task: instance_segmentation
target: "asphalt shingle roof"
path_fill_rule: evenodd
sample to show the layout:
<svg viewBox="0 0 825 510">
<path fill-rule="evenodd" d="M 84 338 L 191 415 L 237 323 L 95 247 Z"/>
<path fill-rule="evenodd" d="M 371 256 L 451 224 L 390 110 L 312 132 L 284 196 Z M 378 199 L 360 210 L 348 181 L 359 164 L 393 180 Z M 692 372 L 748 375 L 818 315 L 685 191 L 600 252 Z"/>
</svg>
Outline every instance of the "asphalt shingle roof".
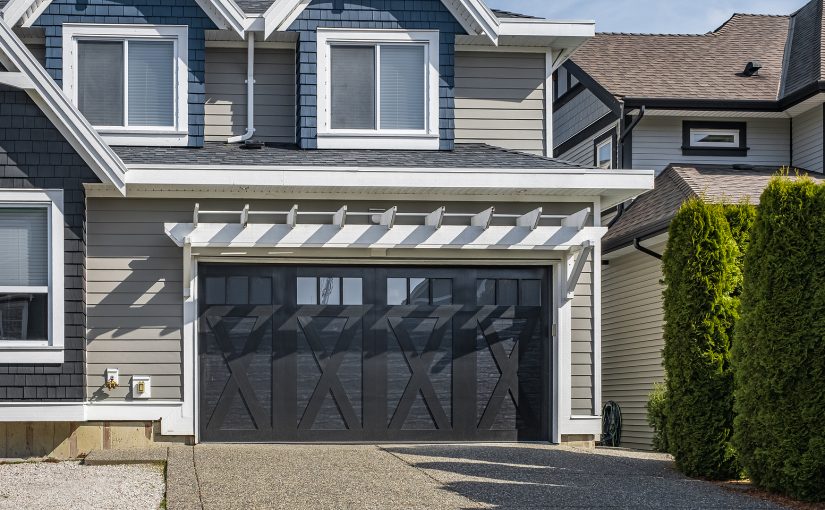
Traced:
<svg viewBox="0 0 825 510">
<path fill-rule="evenodd" d="M 822 62 L 824 45 L 823 41 L 823 4 L 822 0 L 812 0 L 792 15 L 786 61 L 786 69 L 782 93 L 784 97 L 810 84 L 822 79 Z"/>
<path fill-rule="evenodd" d="M 572 61 L 616 97 L 684 99 L 777 100 L 782 75 L 784 53 L 791 16 L 736 14 L 716 31 L 701 35 L 676 35 L 600 33 L 583 45 L 572 57 Z M 758 76 L 746 77 L 740 75 L 750 60 L 759 60 L 763 66 Z"/>
<path fill-rule="evenodd" d="M 126 164 L 195 165 L 291 166 L 347 167 L 456 168 L 551 169 L 578 169 L 582 167 L 569 162 L 507 150 L 483 144 L 456 144 L 454 151 L 369 150 L 301 150 L 291 145 L 267 145 L 260 149 L 242 149 L 239 145 L 208 141 L 203 148 L 173 147 L 139 147 L 121 146 L 113 148 Z"/>
<path fill-rule="evenodd" d="M 235 0 L 237 4 L 245 13 L 250 14 L 261 14 L 265 12 L 274 2 L 274 0 Z"/>
<path fill-rule="evenodd" d="M 769 182 L 780 170 L 775 167 L 756 167 L 744 169 L 721 165 L 699 165 L 671 164 L 655 180 L 655 188 L 639 197 L 627 208 L 622 216 L 611 228 L 602 241 L 606 253 L 630 244 L 635 238 L 665 231 L 683 202 L 689 198 L 698 197 L 717 203 L 739 203 L 745 201 L 757 205 L 762 193 Z M 807 174 L 816 180 L 825 182 L 825 178 L 816 174 Z"/>
</svg>

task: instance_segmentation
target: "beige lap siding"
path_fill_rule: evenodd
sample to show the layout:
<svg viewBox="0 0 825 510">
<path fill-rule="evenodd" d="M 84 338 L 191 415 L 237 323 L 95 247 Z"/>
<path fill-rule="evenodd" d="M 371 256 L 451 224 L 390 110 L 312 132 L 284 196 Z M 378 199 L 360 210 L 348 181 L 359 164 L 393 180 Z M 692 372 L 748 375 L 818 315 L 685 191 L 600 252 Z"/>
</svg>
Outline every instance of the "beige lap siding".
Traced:
<svg viewBox="0 0 825 510">
<path fill-rule="evenodd" d="M 243 48 L 222 48 L 208 47 L 206 51 L 205 141 L 225 141 L 230 137 L 244 134 L 247 126 L 247 50 Z M 255 54 L 255 138 L 266 142 L 294 143 L 295 137 L 295 53 L 291 50 L 257 48 Z"/>
<path fill-rule="evenodd" d="M 544 102 L 545 82 L 545 53 L 509 53 L 461 52 L 456 54 L 455 79 L 455 135 L 457 143 L 485 143 L 504 148 L 542 155 L 545 143 Z"/>
<path fill-rule="evenodd" d="M 661 352 L 664 345 L 663 338 L 662 279 L 661 262 L 655 258 L 642 253 L 636 252 L 610 261 L 603 271 L 602 330 L 603 401 L 614 400 L 621 406 L 623 417 L 622 445 L 629 447 L 650 450 L 653 433 L 646 421 L 646 404 L 654 383 L 664 381 Z M 650 247 L 659 253 L 664 249 L 664 245 Z"/>
<path fill-rule="evenodd" d="M 593 317 L 592 262 L 588 262 L 583 271 L 576 288 L 571 311 L 572 322 L 571 371 L 571 385 L 572 411 L 573 415 L 589 416 L 594 415 L 593 344 Z"/>
<path fill-rule="evenodd" d="M 163 232 L 164 221 L 191 221 L 192 204 L 187 202 L 88 198 L 87 203 L 87 394 L 90 399 L 108 398 L 117 400 L 127 397 L 132 375 L 152 375 L 152 399 L 181 399 L 182 329 L 182 252 Z M 105 369 L 119 368 L 121 387 L 113 391 L 103 390 Z"/>
</svg>

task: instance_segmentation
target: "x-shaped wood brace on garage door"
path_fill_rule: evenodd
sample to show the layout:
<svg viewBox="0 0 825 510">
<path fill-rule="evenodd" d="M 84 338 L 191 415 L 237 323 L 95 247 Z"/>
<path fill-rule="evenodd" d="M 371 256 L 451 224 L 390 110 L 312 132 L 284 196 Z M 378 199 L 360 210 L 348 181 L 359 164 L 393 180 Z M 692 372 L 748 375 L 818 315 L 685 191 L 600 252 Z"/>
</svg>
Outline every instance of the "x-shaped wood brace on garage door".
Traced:
<svg viewBox="0 0 825 510">
<path fill-rule="evenodd" d="M 420 392 L 436 426 L 440 430 L 450 429 L 450 420 L 445 413 L 429 376 L 429 372 L 444 337 L 448 319 L 441 317 L 436 320 L 423 351 L 419 353 L 403 324 L 404 318 L 393 317 L 388 319 L 393 332 L 398 341 L 412 374 L 389 424 L 390 429 L 397 430 L 401 429 L 420 390 Z M 421 322 L 416 322 L 417 327 Z M 435 318 L 424 318 L 431 320 Z"/>
<path fill-rule="evenodd" d="M 299 429 L 304 430 L 311 429 L 327 395 L 331 393 L 346 426 L 349 430 L 361 429 L 361 424 L 338 375 L 339 370 L 343 362 L 354 336 L 356 321 L 349 318 L 342 318 L 347 321 L 338 333 L 338 337 L 332 353 L 328 352 L 312 324 L 314 319 L 310 317 L 299 317 L 298 322 L 307 339 L 317 364 L 321 372 L 321 376 L 312 394 L 299 424 Z"/>
<path fill-rule="evenodd" d="M 238 392 L 243 400 L 258 430 L 269 429 L 269 414 L 259 403 L 253 387 L 248 378 L 248 370 L 259 345 L 263 338 L 263 325 L 267 322 L 260 317 L 245 316 L 243 317 L 208 317 L 207 321 L 214 334 L 230 373 L 230 377 L 225 386 L 218 400 L 217 405 L 207 426 L 207 430 L 219 430 Z M 241 352 L 236 354 L 234 345 L 230 339 L 227 323 L 228 319 L 249 320 L 254 321 Z"/>
</svg>

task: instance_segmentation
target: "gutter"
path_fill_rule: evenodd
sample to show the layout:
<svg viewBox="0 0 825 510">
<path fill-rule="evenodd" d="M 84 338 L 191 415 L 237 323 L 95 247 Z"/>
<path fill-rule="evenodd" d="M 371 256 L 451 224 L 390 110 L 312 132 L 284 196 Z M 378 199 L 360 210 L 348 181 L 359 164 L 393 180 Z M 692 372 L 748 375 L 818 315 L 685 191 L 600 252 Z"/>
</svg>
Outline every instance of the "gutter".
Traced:
<svg viewBox="0 0 825 510">
<path fill-rule="evenodd" d="M 636 237 L 633 241 L 633 245 L 635 249 L 643 253 L 651 256 L 660 260 L 664 259 L 662 255 L 649 249 L 640 245 L 640 238 Z"/>
<path fill-rule="evenodd" d="M 255 82 L 254 75 L 255 53 L 255 37 L 254 33 L 248 33 L 248 40 L 247 65 L 247 125 L 246 132 L 242 135 L 229 138 L 226 142 L 231 144 L 236 143 L 242 143 L 251 139 L 255 133 L 254 120 L 254 88 Z"/>
<path fill-rule="evenodd" d="M 617 143 L 619 151 L 617 159 L 619 161 L 623 161 L 623 143 L 626 139 L 638 125 L 645 115 L 646 108 L 644 104 L 640 106 L 639 113 L 628 126 L 624 126 L 625 122 L 625 103 L 623 101 L 621 107 L 621 119 L 622 131 Z M 614 226 L 624 214 L 626 208 L 624 203 L 622 203 L 617 206 L 617 213 L 607 225 L 608 229 Z"/>
</svg>

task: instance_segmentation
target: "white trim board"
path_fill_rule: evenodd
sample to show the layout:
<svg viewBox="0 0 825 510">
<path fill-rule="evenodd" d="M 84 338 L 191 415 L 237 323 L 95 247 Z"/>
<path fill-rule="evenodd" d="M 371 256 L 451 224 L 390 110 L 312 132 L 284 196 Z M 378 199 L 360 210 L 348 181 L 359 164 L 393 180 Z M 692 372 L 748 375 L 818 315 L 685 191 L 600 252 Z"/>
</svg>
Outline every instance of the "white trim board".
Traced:
<svg viewBox="0 0 825 510">
<path fill-rule="evenodd" d="M 222 28 L 230 28 L 240 35 L 244 35 L 246 30 L 251 23 L 241 8 L 232 0 L 195 0 L 207 16 L 218 26 Z M 1 11 L 3 19 L 10 27 L 20 23 L 25 27 L 31 26 L 50 4 L 52 0 L 10 0 Z"/>
<path fill-rule="evenodd" d="M 51 77 L 21 41 L 6 22 L 0 19 L 0 61 L 5 66 L 23 74 L 31 83 L 32 88 L 24 89 L 32 99 L 89 166 L 94 173 L 104 182 L 111 182 L 121 193 L 125 195 L 125 182 L 126 166 L 116 154 L 103 140 L 97 132 L 71 103 Z"/>
</svg>

